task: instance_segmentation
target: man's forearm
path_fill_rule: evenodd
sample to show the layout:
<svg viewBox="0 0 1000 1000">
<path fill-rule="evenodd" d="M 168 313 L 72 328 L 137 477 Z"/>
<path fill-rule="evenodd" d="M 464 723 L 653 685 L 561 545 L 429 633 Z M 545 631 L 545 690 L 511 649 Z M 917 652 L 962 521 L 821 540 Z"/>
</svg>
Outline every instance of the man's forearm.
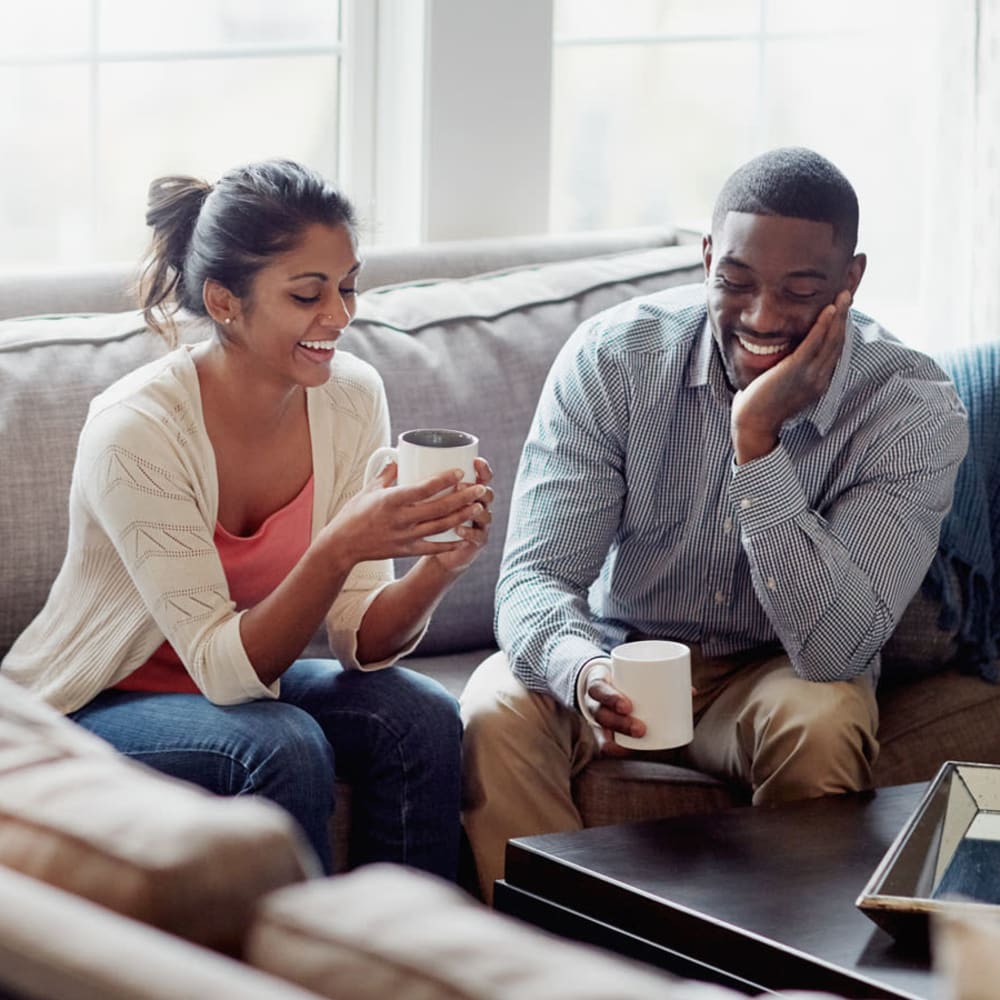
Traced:
<svg viewBox="0 0 1000 1000">
<path fill-rule="evenodd" d="M 899 466 L 899 455 L 868 471 L 842 493 L 823 515 L 811 509 L 788 455 L 780 445 L 774 454 L 734 474 L 731 490 L 756 594 L 797 671 L 806 679 L 824 681 L 852 678 L 867 669 L 893 631 L 900 615 L 923 579 L 936 548 L 940 524 L 949 503 L 957 458 L 943 451 L 938 468 L 909 469 Z"/>
<path fill-rule="evenodd" d="M 594 657 L 604 654 L 599 631 L 591 620 L 585 597 L 567 592 L 555 581 L 525 575 L 518 578 L 502 577 L 497 592 L 496 630 L 498 641 L 506 653 L 512 670 L 528 689 L 549 692 L 567 707 L 574 708 L 577 676 L 583 664 Z"/>
</svg>

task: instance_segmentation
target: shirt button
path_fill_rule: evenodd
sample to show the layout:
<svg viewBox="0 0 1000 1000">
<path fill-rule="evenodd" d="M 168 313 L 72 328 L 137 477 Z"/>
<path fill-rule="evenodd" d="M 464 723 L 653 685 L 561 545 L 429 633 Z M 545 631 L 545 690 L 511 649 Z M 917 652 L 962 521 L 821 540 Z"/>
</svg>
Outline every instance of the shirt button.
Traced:
<svg viewBox="0 0 1000 1000">
<path fill-rule="evenodd" d="M 726 595 L 721 591 L 715 591 L 714 597 L 715 603 L 720 605 L 724 603 L 726 599 Z"/>
<path fill-rule="evenodd" d="M 749 509 L 752 505 L 752 501 L 748 498 L 743 498 L 740 502 L 740 508 L 745 510 Z"/>
<path fill-rule="evenodd" d="M 767 588 L 773 591 L 777 591 L 777 583 L 774 577 L 769 577 L 766 582 Z"/>
<path fill-rule="evenodd" d="M 733 524 L 732 518 L 727 516 L 724 520 L 723 525 L 723 529 L 725 534 L 730 534 L 732 530 Z"/>
</svg>

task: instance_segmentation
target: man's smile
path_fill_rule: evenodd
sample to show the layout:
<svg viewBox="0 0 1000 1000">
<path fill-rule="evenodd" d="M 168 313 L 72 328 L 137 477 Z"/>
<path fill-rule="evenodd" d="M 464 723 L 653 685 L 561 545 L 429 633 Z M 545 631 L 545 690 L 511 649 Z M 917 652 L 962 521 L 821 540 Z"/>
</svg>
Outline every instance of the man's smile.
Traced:
<svg viewBox="0 0 1000 1000">
<path fill-rule="evenodd" d="M 789 352 L 795 347 L 794 343 L 787 339 L 763 342 L 756 342 L 738 334 L 734 334 L 742 347 L 750 353 L 759 356 L 766 356 Z"/>
</svg>

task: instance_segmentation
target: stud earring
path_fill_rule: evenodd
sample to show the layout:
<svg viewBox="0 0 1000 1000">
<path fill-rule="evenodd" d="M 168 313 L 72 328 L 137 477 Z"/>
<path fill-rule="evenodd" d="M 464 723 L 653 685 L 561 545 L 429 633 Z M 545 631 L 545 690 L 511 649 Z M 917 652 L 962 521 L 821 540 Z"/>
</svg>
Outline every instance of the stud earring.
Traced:
<svg viewBox="0 0 1000 1000">
<path fill-rule="evenodd" d="M 225 325 L 230 325 L 233 321 L 233 317 L 227 317 L 223 320 Z"/>
</svg>

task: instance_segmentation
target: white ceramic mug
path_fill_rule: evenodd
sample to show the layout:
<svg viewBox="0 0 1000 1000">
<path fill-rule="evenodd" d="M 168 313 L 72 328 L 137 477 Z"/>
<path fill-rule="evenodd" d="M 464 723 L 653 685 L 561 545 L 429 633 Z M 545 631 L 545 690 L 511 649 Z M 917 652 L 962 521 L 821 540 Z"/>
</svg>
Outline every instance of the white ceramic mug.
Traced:
<svg viewBox="0 0 1000 1000">
<path fill-rule="evenodd" d="M 461 469 L 463 473 L 462 482 L 472 484 L 476 482 L 475 459 L 478 455 L 478 438 L 463 431 L 432 428 L 410 430 L 400 433 L 396 447 L 385 446 L 378 449 L 370 456 L 366 467 L 365 478 L 366 484 L 390 462 L 397 463 L 397 484 L 401 486 L 413 486 L 433 476 L 452 469 Z M 460 541 L 460 536 L 452 529 L 426 537 L 427 541 Z"/>
<path fill-rule="evenodd" d="M 626 748 L 644 750 L 668 749 L 685 745 L 693 739 L 693 711 L 690 648 L 682 643 L 664 640 L 640 640 L 622 644 L 612 649 L 609 661 L 610 673 L 609 678 L 616 688 L 629 697 L 633 704 L 633 716 L 646 724 L 646 735 L 640 738 L 614 733 L 615 743 Z"/>
</svg>

